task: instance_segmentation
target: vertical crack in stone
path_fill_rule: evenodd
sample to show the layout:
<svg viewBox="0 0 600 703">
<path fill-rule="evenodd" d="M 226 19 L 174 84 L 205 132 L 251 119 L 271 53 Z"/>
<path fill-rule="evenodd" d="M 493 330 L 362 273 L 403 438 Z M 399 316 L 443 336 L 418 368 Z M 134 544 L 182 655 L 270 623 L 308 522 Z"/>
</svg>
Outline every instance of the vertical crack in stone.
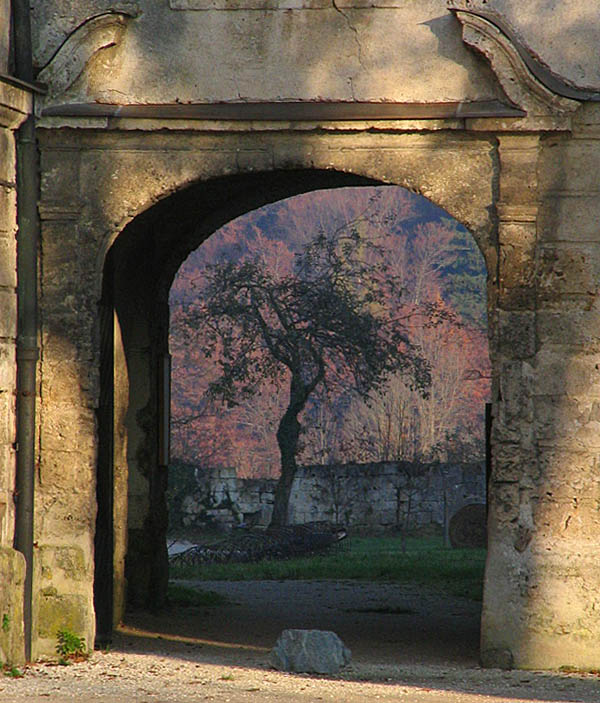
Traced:
<svg viewBox="0 0 600 703">
<path fill-rule="evenodd" d="M 342 10 L 337 4 L 336 0 L 331 0 L 333 9 L 343 17 L 348 27 L 353 34 L 357 49 L 357 57 L 359 68 L 354 75 L 348 78 L 353 100 L 355 99 L 354 84 L 354 79 L 363 67 L 362 56 L 362 49 L 357 28 L 353 25 L 347 13 Z"/>
</svg>

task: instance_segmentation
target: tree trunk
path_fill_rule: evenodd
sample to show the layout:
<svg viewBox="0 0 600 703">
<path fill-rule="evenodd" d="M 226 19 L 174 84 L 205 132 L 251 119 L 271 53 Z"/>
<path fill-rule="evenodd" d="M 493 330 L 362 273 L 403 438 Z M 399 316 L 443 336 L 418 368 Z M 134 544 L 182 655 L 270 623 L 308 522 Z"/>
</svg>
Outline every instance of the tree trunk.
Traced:
<svg viewBox="0 0 600 703">
<path fill-rule="evenodd" d="M 293 482 L 297 469 L 296 459 L 301 428 L 297 417 L 304 408 L 310 395 L 322 380 L 324 376 L 324 363 L 319 359 L 318 371 L 309 383 L 304 382 L 301 375 L 302 367 L 293 368 L 289 367 L 291 371 L 289 405 L 279 424 L 277 432 L 277 438 L 281 459 L 281 475 L 276 488 L 273 512 L 270 527 L 288 525 L 288 507 Z"/>
<path fill-rule="evenodd" d="M 293 481 L 297 470 L 296 457 L 300 428 L 296 413 L 288 408 L 279 425 L 277 437 L 281 458 L 281 475 L 275 490 L 274 505 L 270 526 L 283 526 L 288 524 L 288 507 Z"/>
<path fill-rule="evenodd" d="M 288 509 L 291 490 L 296 470 L 296 466 L 287 465 L 287 468 L 282 461 L 281 475 L 276 487 L 274 501 L 273 511 L 270 524 L 270 527 L 278 527 L 287 525 L 288 521 Z"/>
</svg>

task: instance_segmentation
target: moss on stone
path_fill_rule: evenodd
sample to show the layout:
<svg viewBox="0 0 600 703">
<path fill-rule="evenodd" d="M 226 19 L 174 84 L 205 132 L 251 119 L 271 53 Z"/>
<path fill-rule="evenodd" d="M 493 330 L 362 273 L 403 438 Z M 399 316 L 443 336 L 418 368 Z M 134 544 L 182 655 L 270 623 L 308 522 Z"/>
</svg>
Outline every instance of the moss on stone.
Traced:
<svg viewBox="0 0 600 703">
<path fill-rule="evenodd" d="M 23 603 L 23 590 L 25 571 L 25 562 L 22 554 L 10 548 L 0 547 L 0 573 L 2 577 L 2 588 L 0 588 L 0 665 L 19 666 L 24 665 Z"/>
<path fill-rule="evenodd" d="M 58 568 L 63 572 L 64 577 L 76 581 L 80 581 L 86 579 L 87 571 L 83 551 L 79 547 L 44 545 L 39 548 L 39 555 L 41 564 L 42 576 L 45 578 L 52 578 L 55 569 Z"/>
<path fill-rule="evenodd" d="M 66 576 L 74 580 L 81 580 L 85 578 L 86 574 L 86 569 L 83 551 L 78 547 L 58 547 L 55 552 L 55 557 L 57 566 L 64 571 Z"/>
<path fill-rule="evenodd" d="M 51 589 L 45 589 L 40 594 L 38 622 L 38 633 L 41 638 L 55 638 L 59 630 L 68 630 L 75 633 L 86 633 L 87 600 L 81 595 L 66 595 L 46 594 L 45 591 Z"/>
</svg>

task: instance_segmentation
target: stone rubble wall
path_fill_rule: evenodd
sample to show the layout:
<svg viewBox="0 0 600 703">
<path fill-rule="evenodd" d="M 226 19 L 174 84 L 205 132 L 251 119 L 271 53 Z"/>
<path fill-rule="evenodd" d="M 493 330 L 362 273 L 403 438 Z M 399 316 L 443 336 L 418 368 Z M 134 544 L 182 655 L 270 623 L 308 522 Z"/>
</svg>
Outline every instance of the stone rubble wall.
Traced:
<svg viewBox="0 0 600 703">
<path fill-rule="evenodd" d="M 448 517 L 468 503 L 486 503 L 485 463 L 441 464 L 423 464 L 404 462 L 380 462 L 376 463 L 300 467 L 294 481 L 289 506 L 290 523 L 295 524 L 324 520 L 343 524 L 354 530 L 375 532 L 407 527 L 411 530 L 425 530 L 444 525 L 445 503 Z M 239 524 L 267 526 L 271 517 L 276 479 L 238 479 L 234 468 L 222 468 L 197 472 L 198 490 L 183 499 L 181 513 L 174 517 L 186 526 L 230 528 Z"/>
</svg>

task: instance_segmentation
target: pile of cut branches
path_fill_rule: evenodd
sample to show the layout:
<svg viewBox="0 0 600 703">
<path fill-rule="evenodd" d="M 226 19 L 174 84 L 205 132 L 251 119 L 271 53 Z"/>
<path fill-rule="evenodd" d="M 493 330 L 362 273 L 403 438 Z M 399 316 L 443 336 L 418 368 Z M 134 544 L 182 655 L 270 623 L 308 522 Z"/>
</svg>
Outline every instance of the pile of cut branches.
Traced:
<svg viewBox="0 0 600 703">
<path fill-rule="evenodd" d="M 280 527 L 270 527 L 265 530 L 255 529 L 239 529 L 226 538 L 212 544 L 198 544 L 185 551 L 172 555 L 169 560 L 171 565 L 187 566 L 210 563 L 237 563 L 284 559 L 301 556 L 326 550 L 346 537 L 347 530 L 342 526 L 326 522 L 314 522 L 305 524 Z"/>
</svg>

